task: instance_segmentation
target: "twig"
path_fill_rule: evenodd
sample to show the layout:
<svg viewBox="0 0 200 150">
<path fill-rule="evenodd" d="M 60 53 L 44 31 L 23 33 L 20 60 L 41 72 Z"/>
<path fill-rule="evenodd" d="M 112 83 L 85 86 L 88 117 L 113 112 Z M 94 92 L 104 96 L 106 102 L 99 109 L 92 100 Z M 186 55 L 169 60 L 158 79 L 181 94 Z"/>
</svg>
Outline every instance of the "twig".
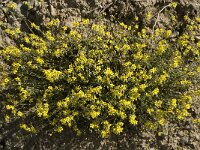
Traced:
<svg viewBox="0 0 200 150">
<path fill-rule="evenodd" d="M 111 3 L 104 7 L 102 11 L 100 11 L 100 13 L 103 12 L 110 7 L 113 3 L 112 1 Z"/>
<path fill-rule="evenodd" d="M 170 5 L 169 3 L 168 5 L 164 6 L 158 13 L 156 20 L 153 26 L 153 32 L 154 34 L 155 27 L 157 24 L 160 17 L 160 13 L 166 8 L 171 6 Z"/>
<path fill-rule="evenodd" d="M 25 18 L 23 20 L 26 25 L 30 31 L 34 34 L 33 30 L 31 29 L 27 22 Z M 31 22 L 29 21 L 28 19 L 29 23 Z"/>
</svg>

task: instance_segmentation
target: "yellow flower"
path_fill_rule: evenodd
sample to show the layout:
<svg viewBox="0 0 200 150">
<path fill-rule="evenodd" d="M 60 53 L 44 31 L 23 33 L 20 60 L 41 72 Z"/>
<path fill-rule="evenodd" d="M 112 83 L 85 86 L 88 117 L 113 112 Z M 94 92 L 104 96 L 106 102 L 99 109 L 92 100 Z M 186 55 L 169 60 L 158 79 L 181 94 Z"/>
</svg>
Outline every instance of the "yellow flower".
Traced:
<svg viewBox="0 0 200 150">
<path fill-rule="evenodd" d="M 21 80 L 18 76 L 17 78 L 16 76 L 15 81 L 20 82 L 21 82 Z"/>
<path fill-rule="evenodd" d="M 108 137 L 109 133 L 109 131 L 103 130 L 101 132 L 101 136 L 104 138 Z"/>
<path fill-rule="evenodd" d="M 114 75 L 113 71 L 109 68 L 108 67 L 105 71 L 105 75 L 109 76 L 113 76 Z"/>
<path fill-rule="evenodd" d="M 63 131 L 63 127 L 62 126 L 58 126 L 55 130 L 56 132 L 61 133 Z"/>
<path fill-rule="evenodd" d="M 170 3 L 170 7 L 171 6 L 174 8 L 176 8 L 177 4 L 177 2 L 174 2 Z"/>
<path fill-rule="evenodd" d="M 165 121 L 165 120 L 166 119 L 162 118 L 157 122 L 161 125 L 164 125 Z"/>
<path fill-rule="evenodd" d="M 54 41 L 56 39 L 51 35 L 53 34 L 49 31 L 48 30 L 45 34 L 47 39 L 50 41 Z"/>
<path fill-rule="evenodd" d="M 200 66 L 197 67 L 197 72 L 200 73 Z"/>
<path fill-rule="evenodd" d="M 74 22 L 74 26 L 77 27 L 81 24 L 78 22 Z"/>
<path fill-rule="evenodd" d="M 196 17 L 195 19 L 199 24 L 200 22 L 200 17 Z"/>
<path fill-rule="evenodd" d="M 138 15 L 137 17 L 136 15 L 134 19 L 136 20 L 134 21 L 136 21 L 140 20 L 139 19 Z"/>
<path fill-rule="evenodd" d="M 137 125 L 138 123 L 137 119 L 136 121 L 136 116 L 134 115 L 130 115 L 129 120 L 129 122 L 133 125 Z"/>
<path fill-rule="evenodd" d="M 171 30 L 167 30 L 164 35 L 166 39 L 167 38 L 171 36 L 170 35 L 172 34 L 172 31 Z"/>
<path fill-rule="evenodd" d="M 20 128 L 26 130 L 26 131 L 35 133 L 36 131 L 35 127 L 32 126 L 32 124 L 29 128 L 26 124 L 20 124 Z"/>
<path fill-rule="evenodd" d="M 57 26 L 60 22 L 61 21 L 57 18 L 58 19 L 53 19 L 45 25 L 48 27 Z"/>
<path fill-rule="evenodd" d="M 89 19 L 82 19 L 82 24 L 86 25 L 89 24 Z"/>
<path fill-rule="evenodd" d="M 35 30 L 39 30 L 41 28 L 34 23 L 31 23 L 31 27 L 37 29 Z"/>
<path fill-rule="evenodd" d="M 121 26 L 125 29 L 127 29 L 129 27 L 126 25 L 122 22 L 121 21 L 120 26 Z"/>
<path fill-rule="evenodd" d="M 109 131 L 110 130 L 111 124 L 109 123 L 110 122 L 106 120 L 103 122 L 103 126 L 105 130 Z"/>
<path fill-rule="evenodd" d="M 167 45 L 166 45 L 164 40 L 160 40 L 162 41 L 159 41 L 157 49 L 157 54 L 160 55 L 164 53 L 167 47 Z"/>
<path fill-rule="evenodd" d="M 34 127 L 31 125 L 30 129 L 32 133 L 36 133 L 36 131 L 35 127 Z"/>
<path fill-rule="evenodd" d="M 111 116 L 116 114 L 117 112 L 117 111 L 116 108 L 115 110 L 113 106 L 109 105 L 108 106 L 108 114 Z"/>
<path fill-rule="evenodd" d="M 126 44 L 124 44 L 122 48 L 124 50 L 130 50 L 130 45 Z"/>
<path fill-rule="evenodd" d="M 13 46 L 7 46 L 0 54 L 2 54 L 9 57 L 8 55 L 16 57 L 20 57 L 21 53 L 21 52 L 17 47 Z"/>
<path fill-rule="evenodd" d="M 184 109 L 190 109 L 191 105 L 189 104 L 185 104 L 184 107 Z"/>
<path fill-rule="evenodd" d="M 58 101 L 57 103 L 57 107 L 60 108 L 64 105 L 63 104 L 62 101 Z"/>
<path fill-rule="evenodd" d="M 9 110 L 14 110 L 16 108 L 12 105 L 6 105 L 6 109 Z"/>
<path fill-rule="evenodd" d="M 28 61 L 27 64 L 29 67 L 32 66 L 32 61 Z"/>
<path fill-rule="evenodd" d="M 21 100 L 23 101 L 27 99 L 30 95 L 30 92 L 29 92 L 25 89 L 23 87 L 19 87 Z"/>
<path fill-rule="evenodd" d="M 163 71 L 163 74 L 159 77 L 158 81 L 161 85 L 162 84 L 166 81 L 169 76 L 167 72 L 165 71 Z"/>
<path fill-rule="evenodd" d="M 10 80 L 9 81 L 9 77 L 8 79 L 7 77 L 3 79 L 1 85 L 4 87 L 7 85 Z"/>
<path fill-rule="evenodd" d="M 98 129 L 99 127 L 99 125 L 95 123 L 91 123 L 90 126 L 90 128 L 94 129 Z"/>
<path fill-rule="evenodd" d="M 5 122 L 8 123 L 9 123 L 11 118 L 7 115 L 5 117 Z"/>
<path fill-rule="evenodd" d="M 156 87 L 152 92 L 152 96 L 158 95 L 159 91 L 158 87 L 157 89 Z"/>
<path fill-rule="evenodd" d="M 146 84 L 142 84 L 139 86 L 140 90 L 144 91 L 146 89 L 147 85 Z"/>
<path fill-rule="evenodd" d="M 37 62 L 42 65 L 43 63 L 44 65 L 44 61 L 41 57 L 37 57 L 36 59 L 36 63 Z"/>
<path fill-rule="evenodd" d="M 50 80 L 48 81 L 53 82 L 60 79 L 63 74 L 62 72 L 55 69 L 51 70 L 53 69 L 47 69 L 49 70 L 44 70 L 43 72 L 45 75 L 47 80 Z"/>
<path fill-rule="evenodd" d="M 150 11 L 148 11 L 146 15 L 146 19 L 149 20 L 151 19 L 152 15 Z"/>
<path fill-rule="evenodd" d="M 151 130 L 156 128 L 156 127 L 155 123 L 153 123 L 149 121 L 148 120 L 145 124 L 145 127 L 149 128 L 147 129 L 151 129 Z"/>
<path fill-rule="evenodd" d="M 185 22 L 186 21 L 190 20 L 189 19 L 189 18 L 186 14 L 184 17 Z"/>
<path fill-rule="evenodd" d="M 126 117 L 127 118 L 126 112 L 125 114 L 123 111 L 118 111 L 117 114 L 123 121 Z"/>
<path fill-rule="evenodd" d="M 12 2 L 9 2 L 7 5 L 7 7 L 11 9 L 15 9 L 16 8 L 16 4 Z"/>
<path fill-rule="evenodd" d="M 125 123 L 121 122 L 118 122 L 113 128 L 113 132 L 116 134 L 120 134 L 123 130 L 123 124 Z"/>
<path fill-rule="evenodd" d="M 175 21 L 176 20 L 176 16 L 172 15 L 171 17 L 172 21 Z"/>
<path fill-rule="evenodd" d="M 12 64 L 13 68 L 13 73 L 16 74 L 18 70 L 21 65 L 20 63 L 13 62 L 15 63 Z"/>
<path fill-rule="evenodd" d="M 123 107 L 127 108 L 131 107 L 131 102 L 126 100 L 121 100 L 119 101 L 120 105 L 125 106 Z"/>
<path fill-rule="evenodd" d="M 155 111 L 154 110 L 153 108 L 148 108 L 147 111 L 148 114 L 150 114 Z"/>
<path fill-rule="evenodd" d="M 176 102 L 177 100 L 176 99 L 172 99 L 171 101 L 171 105 L 173 108 L 176 107 L 177 103 Z"/>
<path fill-rule="evenodd" d="M 156 107 L 161 107 L 162 103 L 162 101 L 160 100 L 156 101 L 154 103 Z"/>
<path fill-rule="evenodd" d="M 191 84 L 191 81 L 186 80 L 182 80 L 180 81 L 181 85 L 187 85 Z"/>
<path fill-rule="evenodd" d="M 20 124 L 20 128 L 25 129 L 27 128 L 27 125 L 25 124 Z"/>
<path fill-rule="evenodd" d="M 85 93 L 81 90 L 77 93 L 76 92 L 76 96 L 79 100 L 79 98 L 84 98 L 85 97 Z"/>
<path fill-rule="evenodd" d="M 42 103 L 38 104 L 37 105 L 37 110 L 36 110 L 38 117 L 44 117 L 45 119 L 48 118 L 49 106 L 49 104 L 48 103 L 40 104 Z"/>
<path fill-rule="evenodd" d="M 21 117 L 24 115 L 21 111 L 18 111 L 17 114 L 20 118 Z"/>
<path fill-rule="evenodd" d="M 194 123 L 198 124 L 199 122 L 200 124 L 200 118 L 196 118 L 198 119 L 194 119 L 193 122 Z"/>
<path fill-rule="evenodd" d="M 69 116 L 67 117 L 66 117 L 60 120 L 60 121 L 63 125 L 67 123 L 68 126 L 71 127 L 72 122 L 74 118 L 73 116 Z"/>
<path fill-rule="evenodd" d="M 57 58 L 61 56 L 63 52 L 64 51 L 60 49 L 56 49 L 53 54 L 57 57 Z"/>
<path fill-rule="evenodd" d="M 157 70 L 154 66 L 153 68 L 148 71 L 153 74 L 157 71 Z"/>
<path fill-rule="evenodd" d="M 90 115 L 93 119 L 98 117 L 100 114 L 100 112 L 96 111 L 94 111 L 94 110 L 90 112 Z"/>
</svg>

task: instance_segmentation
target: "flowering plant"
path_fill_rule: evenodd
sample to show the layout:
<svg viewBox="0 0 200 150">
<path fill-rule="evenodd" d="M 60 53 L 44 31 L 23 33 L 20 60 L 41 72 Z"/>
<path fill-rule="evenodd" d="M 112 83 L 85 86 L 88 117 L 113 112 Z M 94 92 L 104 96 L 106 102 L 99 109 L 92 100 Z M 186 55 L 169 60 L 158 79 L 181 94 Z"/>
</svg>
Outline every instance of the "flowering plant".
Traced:
<svg viewBox="0 0 200 150">
<path fill-rule="evenodd" d="M 66 127 L 70 127 L 80 135 L 82 127 L 98 132 L 103 137 L 107 137 L 110 133 L 119 134 L 123 132 L 127 127 L 134 126 L 154 130 L 162 126 L 171 120 L 182 120 L 189 115 L 188 111 L 192 102 L 192 95 L 194 92 L 190 89 L 197 84 L 199 80 L 199 54 L 200 42 L 195 40 L 196 34 L 200 26 L 199 17 L 194 20 L 188 19 L 187 27 L 183 34 L 175 38 L 171 37 L 174 31 L 160 28 L 156 29 L 154 35 L 147 27 L 138 32 L 138 25 L 136 24 L 129 26 L 123 23 L 115 24 L 96 22 L 91 22 L 87 19 L 75 23 L 75 27 L 71 29 L 70 33 L 66 33 L 67 26 L 59 27 L 59 19 L 53 20 L 46 25 L 47 31 L 41 31 L 42 35 L 38 35 L 34 33 L 26 34 L 22 33 L 19 29 L 6 29 L 7 34 L 18 40 L 17 45 L 10 45 L 0 51 L 1 60 L 5 64 L 9 65 L 9 70 L 3 67 L 3 72 L 1 73 L 0 88 L 1 105 L 6 109 L 5 118 L 6 123 L 17 119 L 21 119 L 19 127 L 29 132 L 37 133 L 46 129 L 51 134 L 55 132 L 62 132 Z M 40 27 L 32 23 L 31 28 L 40 31 Z M 32 120 L 27 123 L 26 119 L 27 116 L 32 116 Z"/>
</svg>

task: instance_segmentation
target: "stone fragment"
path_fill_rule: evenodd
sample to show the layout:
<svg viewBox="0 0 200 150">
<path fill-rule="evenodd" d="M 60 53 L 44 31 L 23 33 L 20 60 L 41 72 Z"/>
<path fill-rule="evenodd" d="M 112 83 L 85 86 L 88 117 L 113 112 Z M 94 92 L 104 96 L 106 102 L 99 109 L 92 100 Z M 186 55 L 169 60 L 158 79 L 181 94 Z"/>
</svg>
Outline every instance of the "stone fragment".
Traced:
<svg viewBox="0 0 200 150">
<path fill-rule="evenodd" d="M 56 10 L 51 4 L 50 6 L 50 12 L 52 16 L 56 16 L 57 12 L 56 14 Z"/>
</svg>

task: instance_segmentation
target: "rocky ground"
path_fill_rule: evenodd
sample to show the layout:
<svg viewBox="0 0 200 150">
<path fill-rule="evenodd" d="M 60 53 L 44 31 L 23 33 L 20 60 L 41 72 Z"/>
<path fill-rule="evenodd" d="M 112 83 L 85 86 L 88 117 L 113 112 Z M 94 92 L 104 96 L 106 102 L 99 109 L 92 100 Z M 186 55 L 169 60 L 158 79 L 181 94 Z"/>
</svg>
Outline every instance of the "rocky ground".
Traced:
<svg viewBox="0 0 200 150">
<path fill-rule="evenodd" d="M 94 19 L 99 16 L 100 13 L 105 12 L 109 14 L 105 17 L 109 20 L 109 15 L 110 15 L 114 15 L 119 21 L 123 21 L 130 25 L 132 20 L 135 15 L 139 16 L 141 27 L 147 25 L 152 28 L 156 21 L 158 12 L 172 0 L 72 0 L 27 0 L 29 6 L 23 4 L 24 0 L 13 0 L 16 9 L 13 11 L 7 11 L 5 7 L 11 0 L 0 0 L 0 21 L 6 25 L 0 28 L 0 50 L 8 44 L 15 43 L 10 38 L 5 35 L 4 31 L 6 27 L 12 26 L 19 27 L 25 32 L 29 32 L 29 21 L 41 26 L 49 21 L 53 18 L 59 18 L 61 21 L 61 25 L 66 25 L 72 28 L 72 22 L 75 21 L 81 20 L 81 18 L 87 18 Z M 187 119 L 182 122 L 167 124 L 165 129 L 160 136 L 154 133 L 135 131 L 131 134 L 124 134 L 119 137 L 113 136 L 109 139 L 102 139 L 92 133 L 87 132 L 79 137 L 78 137 L 71 131 L 60 135 L 56 135 L 53 137 L 47 137 L 43 134 L 39 135 L 29 136 L 23 139 L 18 137 L 22 133 L 15 129 L 15 123 L 9 125 L 4 123 L 2 118 L 0 115 L 0 148 L 11 149 L 69 149 L 97 149 L 101 150 L 108 149 L 160 149 L 164 150 L 179 149 L 187 150 L 191 149 L 198 150 L 200 149 L 200 126 L 193 124 L 191 119 Z M 160 18 L 157 25 L 170 28 L 171 24 L 168 18 L 170 13 L 176 13 L 178 16 L 177 21 L 181 24 L 183 16 L 187 14 L 191 17 L 200 16 L 200 0 L 174 0 L 179 3 L 175 11 L 176 12 L 171 12 L 168 9 L 160 13 Z M 200 118 L 200 97 L 194 97 L 193 105 L 190 111 L 191 111 L 192 117 L 196 118 Z M 145 20 L 145 12 L 152 11 L 153 17 L 149 20 Z M 0 109 L 0 114 L 3 113 Z"/>
</svg>

